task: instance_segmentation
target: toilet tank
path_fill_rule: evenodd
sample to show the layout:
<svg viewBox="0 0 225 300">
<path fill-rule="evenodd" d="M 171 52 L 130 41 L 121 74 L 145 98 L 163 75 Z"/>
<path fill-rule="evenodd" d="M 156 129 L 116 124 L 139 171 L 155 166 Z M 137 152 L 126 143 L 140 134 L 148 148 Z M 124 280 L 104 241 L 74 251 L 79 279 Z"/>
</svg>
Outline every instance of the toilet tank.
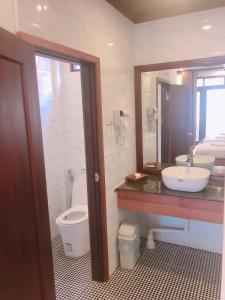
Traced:
<svg viewBox="0 0 225 300">
<path fill-rule="evenodd" d="M 86 173 L 84 173 L 74 179 L 72 191 L 72 206 L 79 205 L 87 205 L 87 186 Z"/>
</svg>

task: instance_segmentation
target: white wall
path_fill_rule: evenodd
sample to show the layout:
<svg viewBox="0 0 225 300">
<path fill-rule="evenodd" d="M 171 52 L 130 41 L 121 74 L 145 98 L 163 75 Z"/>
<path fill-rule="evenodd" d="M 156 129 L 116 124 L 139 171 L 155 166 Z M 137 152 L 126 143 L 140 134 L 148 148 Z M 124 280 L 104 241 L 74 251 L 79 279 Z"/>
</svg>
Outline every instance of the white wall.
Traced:
<svg viewBox="0 0 225 300">
<path fill-rule="evenodd" d="M 18 24 L 17 21 L 17 0 L 0 0 L 0 27 L 2 27 L 7 30 L 13 32 L 13 33 L 16 32 Z"/>
<path fill-rule="evenodd" d="M 51 233 L 52 238 L 59 234 L 54 220 L 64 211 L 71 206 L 72 179 L 67 170 L 72 170 L 75 180 L 77 176 L 84 172 L 81 168 L 85 168 L 85 154 L 84 137 L 81 86 L 80 72 L 70 72 L 70 64 L 42 57 L 36 57 L 37 72 L 39 96 L 41 116 L 45 163 L 49 210 Z"/>
<path fill-rule="evenodd" d="M 19 24 L 20 30 L 32 34 L 75 48 L 100 57 L 101 61 L 101 72 L 104 138 L 106 179 L 107 203 L 107 213 L 109 248 L 109 258 L 110 274 L 114 271 L 118 263 L 116 238 L 117 240 L 117 231 L 119 222 L 124 215 L 129 216 L 129 214 L 118 211 L 117 206 L 116 195 L 114 191 L 115 187 L 123 181 L 125 176 L 134 171 L 136 167 L 135 154 L 135 137 L 134 104 L 133 59 L 133 24 L 123 16 L 104 0 L 70 0 L 58 1 L 48 0 L 43 3 L 47 5 L 47 11 L 37 11 L 37 6 L 38 2 L 35 0 L 18 0 L 19 14 Z M 115 143 L 113 131 L 107 124 L 112 118 L 112 112 L 122 108 L 127 109 L 130 113 L 128 132 L 125 144 L 118 149 Z M 108 43 L 114 43 L 114 46 L 108 46 Z"/>
<path fill-rule="evenodd" d="M 158 233 L 154 234 L 154 238 L 157 240 L 175 244 L 182 245 L 198 249 L 208 250 L 217 253 L 222 253 L 223 241 L 223 226 L 218 224 L 211 224 L 204 222 L 194 221 L 190 221 L 189 226 L 189 232 L 185 233 Z M 139 213 L 139 221 L 141 228 L 142 235 L 147 238 L 148 228 L 151 227 L 156 227 L 165 226 L 181 228 L 184 227 L 184 219 L 163 216 L 152 214 Z"/>
<path fill-rule="evenodd" d="M 225 54 L 225 38 L 224 34 L 225 30 L 225 7 L 222 8 L 184 15 L 143 23 L 135 25 L 134 33 L 135 47 L 135 65 L 147 64 L 198 58 L 216 56 Z M 190 233 L 184 235 L 168 234 L 157 234 L 157 239 L 174 243 L 176 243 L 207 250 L 222 253 L 223 231 L 223 226 L 200 222 L 190 222 Z M 139 216 L 143 229 L 152 224 L 157 226 L 164 225 L 182 226 L 182 220 L 178 219 L 159 216 L 151 216 L 144 214 Z M 202 30 L 202 26 L 209 24 L 213 27 L 207 31 Z"/>
<path fill-rule="evenodd" d="M 225 24 L 225 7 L 221 7 L 221 8 L 198 12 L 154 21 L 134 25 L 135 40 L 134 44 L 135 50 L 135 65 L 147 64 L 171 61 L 175 61 L 188 59 L 209 57 L 223 55 L 225 54 L 225 40 L 224 36 Z M 202 30 L 202 27 L 209 24 L 213 27 L 209 30 Z"/>
</svg>

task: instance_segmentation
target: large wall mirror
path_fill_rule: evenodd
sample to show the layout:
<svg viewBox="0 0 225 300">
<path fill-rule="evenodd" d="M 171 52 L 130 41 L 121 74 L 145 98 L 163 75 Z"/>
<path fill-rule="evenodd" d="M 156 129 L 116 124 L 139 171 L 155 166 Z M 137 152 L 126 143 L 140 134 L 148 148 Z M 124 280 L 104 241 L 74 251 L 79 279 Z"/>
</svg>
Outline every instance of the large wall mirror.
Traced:
<svg viewBox="0 0 225 300">
<path fill-rule="evenodd" d="M 165 164 L 174 164 L 179 161 L 178 157 L 187 155 L 192 152 L 196 155 L 210 155 L 215 157 L 215 164 L 220 165 L 225 165 L 225 57 L 214 58 L 154 65 L 142 66 L 135 67 L 136 108 L 136 135 L 137 157 L 137 167 L 138 171 L 147 171 L 160 165 Z"/>
</svg>

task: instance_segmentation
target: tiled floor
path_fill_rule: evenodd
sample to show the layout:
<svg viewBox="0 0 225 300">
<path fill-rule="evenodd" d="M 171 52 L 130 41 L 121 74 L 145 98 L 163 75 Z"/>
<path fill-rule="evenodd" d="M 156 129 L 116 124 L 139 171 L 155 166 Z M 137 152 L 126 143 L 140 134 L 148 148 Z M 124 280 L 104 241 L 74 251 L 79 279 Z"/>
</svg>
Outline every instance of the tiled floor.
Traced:
<svg viewBox="0 0 225 300">
<path fill-rule="evenodd" d="M 118 268 L 111 278 L 108 283 L 97 283 L 91 281 L 90 260 L 89 254 L 79 259 L 71 259 L 64 256 L 62 244 L 58 237 L 53 242 L 53 253 L 55 273 L 57 300 L 151 300 L 220 300 L 221 270 L 221 255 L 176 245 L 161 242 L 157 242 L 155 250 L 144 249 L 142 256 L 134 270 L 129 271 Z"/>
</svg>

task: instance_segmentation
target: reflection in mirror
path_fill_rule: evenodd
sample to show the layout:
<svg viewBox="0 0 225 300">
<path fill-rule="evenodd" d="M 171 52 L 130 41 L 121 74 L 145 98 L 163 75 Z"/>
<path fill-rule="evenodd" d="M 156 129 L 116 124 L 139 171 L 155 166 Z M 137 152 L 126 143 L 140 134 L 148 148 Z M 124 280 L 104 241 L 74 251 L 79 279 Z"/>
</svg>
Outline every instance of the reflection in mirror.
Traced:
<svg viewBox="0 0 225 300">
<path fill-rule="evenodd" d="M 216 163 L 220 165 L 224 165 L 225 157 L 225 119 L 224 115 L 225 109 L 225 76 L 224 65 L 210 68 L 196 68 L 176 69 L 146 72 L 141 73 L 142 126 L 143 162 L 146 167 L 154 162 L 163 163 L 175 163 L 178 156 L 182 155 L 186 155 L 183 159 L 185 164 L 187 156 L 190 152 L 194 152 L 196 161 L 204 165 L 205 161 L 209 160 L 211 165 L 216 158 Z M 196 155 L 207 155 L 210 157 L 201 157 Z M 178 158 L 177 162 L 182 163 Z"/>
</svg>

